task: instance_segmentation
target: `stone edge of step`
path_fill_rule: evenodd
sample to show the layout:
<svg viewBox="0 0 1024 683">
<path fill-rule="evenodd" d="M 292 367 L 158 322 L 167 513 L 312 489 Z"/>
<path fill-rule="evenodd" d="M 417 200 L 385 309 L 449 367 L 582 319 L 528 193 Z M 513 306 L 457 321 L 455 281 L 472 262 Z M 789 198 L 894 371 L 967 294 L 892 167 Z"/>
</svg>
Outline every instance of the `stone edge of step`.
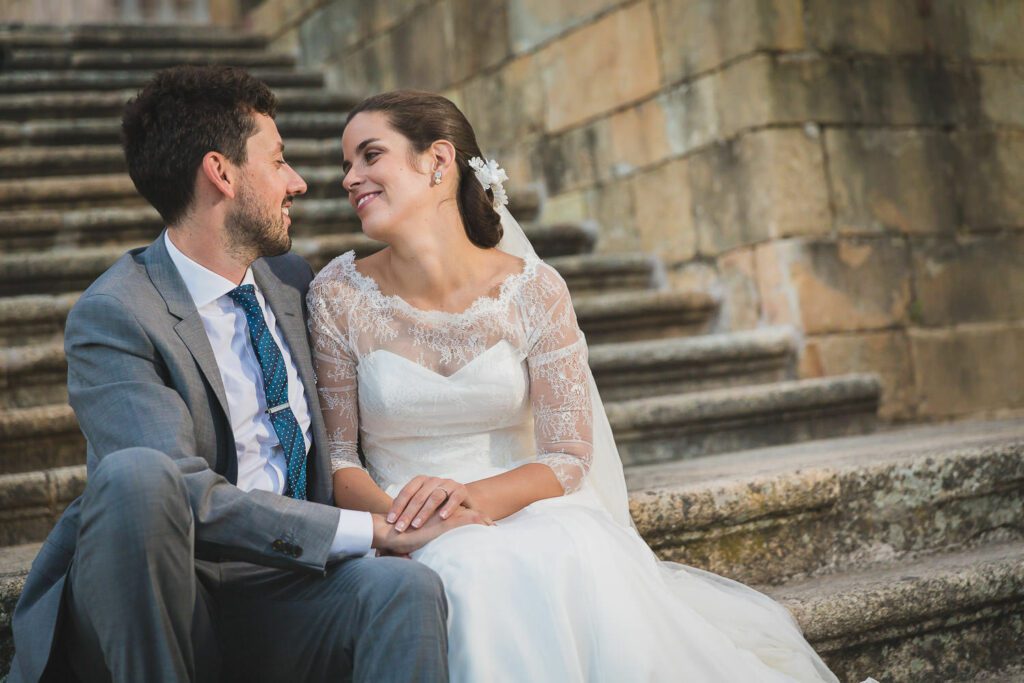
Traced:
<svg viewBox="0 0 1024 683">
<path fill-rule="evenodd" d="M 820 378 L 793 380 L 766 384 L 714 389 L 683 394 L 634 399 L 607 403 L 606 408 L 610 422 L 617 435 L 666 427 L 681 427 L 687 424 L 742 419 L 767 413 L 822 412 L 838 405 L 877 404 L 881 393 L 880 379 L 872 374 L 850 374 Z"/>
<path fill-rule="evenodd" d="M 823 576 L 770 589 L 769 593 L 787 607 L 801 623 L 806 637 L 819 648 L 826 652 L 877 639 L 895 637 L 892 630 L 882 634 L 883 629 L 896 629 L 914 632 L 922 622 L 978 610 L 1000 602 L 1017 603 L 1024 608 L 1024 542 L 1018 541 L 947 553 L 931 554 L 865 570 Z"/>
</svg>

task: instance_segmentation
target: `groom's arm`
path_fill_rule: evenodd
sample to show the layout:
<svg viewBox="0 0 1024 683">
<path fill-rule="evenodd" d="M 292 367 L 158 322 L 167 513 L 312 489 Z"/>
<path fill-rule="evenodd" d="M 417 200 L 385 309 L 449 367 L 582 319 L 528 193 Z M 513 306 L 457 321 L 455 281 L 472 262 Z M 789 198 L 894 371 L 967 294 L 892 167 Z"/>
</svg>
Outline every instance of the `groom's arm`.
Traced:
<svg viewBox="0 0 1024 683">
<path fill-rule="evenodd" d="M 184 477 L 195 522 L 197 551 L 200 555 L 242 560 L 264 565 L 323 572 L 338 525 L 340 512 L 333 507 L 296 500 L 264 491 L 243 492 L 209 467 L 207 460 L 197 454 L 192 418 L 180 394 L 167 384 L 167 373 L 148 334 L 127 305 L 110 295 L 94 294 L 82 298 L 70 312 L 65 330 L 69 400 L 94 454 L 102 461 L 105 455 L 125 448 L 142 446 L 156 449 L 172 458 Z"/>
</svg>

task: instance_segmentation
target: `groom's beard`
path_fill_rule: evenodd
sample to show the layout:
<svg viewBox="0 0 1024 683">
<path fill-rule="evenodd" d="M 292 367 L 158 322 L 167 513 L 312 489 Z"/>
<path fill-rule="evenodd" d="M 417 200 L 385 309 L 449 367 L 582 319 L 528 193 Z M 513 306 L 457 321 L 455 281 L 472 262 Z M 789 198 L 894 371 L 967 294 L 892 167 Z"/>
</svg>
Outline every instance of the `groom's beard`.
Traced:
<svg viewBox="0 0 1024 683">
<path fill-rule="evenodd" d="M 292 241 L 279 206 L 277 212 L 263 207 L 246 185 L 241 185 L 239 192 L 237 208 L 228 215 L 225 222 L 228 240 L 227 250 L 234 255 L 250 260 L 283 254 L 290 250 Z"/>
</svg>

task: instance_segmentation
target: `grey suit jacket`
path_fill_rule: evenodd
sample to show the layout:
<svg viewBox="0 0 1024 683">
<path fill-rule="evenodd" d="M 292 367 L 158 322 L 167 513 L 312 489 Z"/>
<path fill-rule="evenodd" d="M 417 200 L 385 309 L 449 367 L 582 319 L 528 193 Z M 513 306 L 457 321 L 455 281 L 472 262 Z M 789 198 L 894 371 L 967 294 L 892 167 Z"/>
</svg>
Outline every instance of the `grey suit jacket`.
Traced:
<svg viewBox="0 0 1024 683">
<path fill-rule="evenodd" d="M 340 513 L 331 506 L 331 474 L 325 430 L 318 403 L 305 322 L 305 295 L 313 272 L 301 257 L 291 254 L 260 260 L 253 264 L 254 277 L 276 317 L 303 384 L 311 415 L 313 443 L 308 464 L 307 503 L 263 491 L 244 492 L 236 487 L 237 462 L 227 400 L 215 358 L 197 309 L 167 252 L 162 236 L 150 245 L 127 253 L 88 288 L 69 314 L 65 330 L 69 399 L 87 441 L 87 467 L 90 472 L 110 453 L 136 445 L 154 448 L 173 458 L 184 476 L 195 521 L 196 556 L 208 560 L 240 560 L 288 569 L 324 572 Z M 74 554 L 79 522 L 79 498 L 69 506 L 36 557 L 12 619 L 16 651 L 9 682 L 41 680 L 53 653 L 65 581 Z M 277 539 L 303 549 L 300 558 L 274 548 Z"/>
</svg>

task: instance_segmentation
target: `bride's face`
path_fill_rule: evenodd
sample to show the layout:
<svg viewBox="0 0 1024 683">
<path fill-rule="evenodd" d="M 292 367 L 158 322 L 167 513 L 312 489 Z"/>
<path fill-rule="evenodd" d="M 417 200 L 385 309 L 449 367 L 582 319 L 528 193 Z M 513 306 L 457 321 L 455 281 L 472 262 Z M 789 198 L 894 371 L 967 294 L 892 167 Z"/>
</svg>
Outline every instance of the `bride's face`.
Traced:
<svg viewBox="0 0 1024 683">
<path fill-rule="evenodd" d="M 432 172 L 430 151 L 417 155 L 406 137 L 391 128 L 383 112 L 363 112 L 356 115 L 347 125 L 342 136 L 344 177 L 343 186 L 361 221 L 363 232 L 373 239 L 390 243 L 397 232 L 421 222 L 427 211 L 436 210 L 437 196 L 431 185 Z"/>
</svg>

